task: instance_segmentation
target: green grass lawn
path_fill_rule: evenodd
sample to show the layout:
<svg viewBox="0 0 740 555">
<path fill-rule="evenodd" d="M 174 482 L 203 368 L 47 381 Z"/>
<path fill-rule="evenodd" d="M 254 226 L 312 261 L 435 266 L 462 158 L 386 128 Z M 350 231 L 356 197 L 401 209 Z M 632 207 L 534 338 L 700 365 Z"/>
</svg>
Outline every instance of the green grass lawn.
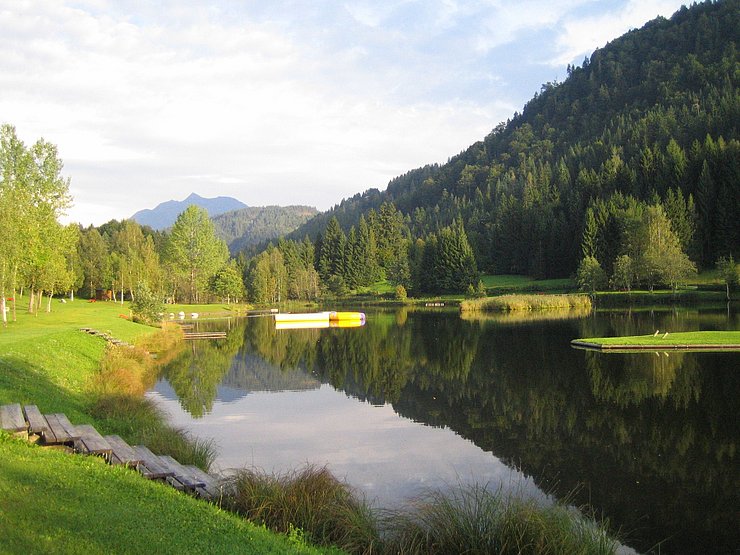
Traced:
<svg viewBox="0 0 740 555">
<path fill-rule="evenodd" d="M 627 345 L 653 346 L 686 345 L 740 345 L 740 331 L 694 331 L 692 332 L 682 332 L 670 333 L 664 338 L 664 333 L 660 333 L 656 336 L 652 335 L 578 339 L 577 341 L 602 345 L 622 346 Z"/>
<path fill-rule="evenodd" d="M 130 342 L 151 333 L 154 328 L 137 324 L 119 316 L 128 316 L 128 305 L 101 302 L 95 303 L 79 300 L 64 304 L 55 299 L 50 313 L 27 314 L 25 302 L 19 302 L 16 322 L 9 321 L 7 327 L 0 326 L 0 404 L 13 403 L 36 404 L 44 412 L 65 412 L 75 423 L 88 420 L 86 389 L 105 351 L 106 344 L 103 339 L 81 332 L 80 327 L 91 327 Z"/>
<path fill-rule="evenodd" d="M 576 289 L 575 281 L 569 278 L 557 279 L 538 280 L 530 276 L 514 275 L 483 275 L 481 278 L 486 289 L 516 291 L 564 291 Z"/>
<path fill-rule="evenodd" d="M 180 493 L 168 486 L 143 479 L 136 471 L 107 465 L 101 458 L 68 454 L 54 450 L 37 448 L 0 432 L 0 553 L 171 553 L 175 554 L 228 553 L 317 553 L 326 552 L 293 543 L 285 536 L 279 536 L 212 505 Z"/>
</svg>

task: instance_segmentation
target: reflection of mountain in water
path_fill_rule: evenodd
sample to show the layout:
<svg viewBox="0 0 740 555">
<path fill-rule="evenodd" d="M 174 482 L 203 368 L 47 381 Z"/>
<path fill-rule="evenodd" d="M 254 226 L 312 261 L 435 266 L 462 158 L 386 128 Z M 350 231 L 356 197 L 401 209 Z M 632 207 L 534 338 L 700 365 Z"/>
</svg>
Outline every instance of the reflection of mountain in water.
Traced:
<svg viewBox="0 0 740 555">
<path fill-rule="evenodd" d="M 303 368 L 282 370 L 276 365 L 270 363 L 257 355 L 242 352 L 233 362 L 230 369 L 221 382 L 219 392 L 225 387 L 243 391 L 252 392 L 301 391 L 318 389 L 321 385 L 318 379 L 306 372 Z"/>
</svg>

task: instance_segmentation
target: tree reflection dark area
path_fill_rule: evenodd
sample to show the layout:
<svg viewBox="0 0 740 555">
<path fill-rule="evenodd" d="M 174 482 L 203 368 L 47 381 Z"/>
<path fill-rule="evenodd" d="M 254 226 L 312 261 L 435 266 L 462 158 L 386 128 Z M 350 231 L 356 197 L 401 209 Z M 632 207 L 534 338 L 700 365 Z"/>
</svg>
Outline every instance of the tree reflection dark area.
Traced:
<svg viewBox="0 0 740 555">
<path fill-rule="evenodd" d="M 626 537 L 627 543 L 644 552 L 658 547 L 664 553 L 732 552 L 740 542 L 736 519 L 740 505 L 740 474 L 738 468 L 740 353 L 655 353 L 620 355 L 580 351 L 569 347 L 569 340 L 578 337 L 645 334 L 655 330 L 740 329 L 736 313 L 674 310 L 561 315 L 544 319 L 461 319 L 456 312 L 402 311 L 371 313 L 364 328 L 276 331 L 270 318 L 249 319 L 233 326 L 226 341 L 195 344 L 164 372 L 184 405 L 195 417 L 211 409 L 219 382 L 224 380 L 233 387 L 301 389 L 327 383 L 353 397 L 375 404 L 391 403 L 398 414 L 430 426 L 445 426 L 535 478 L 542 489 L 563 498 L 571 493 L 577 505 L 589 504 Z"/>
</svg>

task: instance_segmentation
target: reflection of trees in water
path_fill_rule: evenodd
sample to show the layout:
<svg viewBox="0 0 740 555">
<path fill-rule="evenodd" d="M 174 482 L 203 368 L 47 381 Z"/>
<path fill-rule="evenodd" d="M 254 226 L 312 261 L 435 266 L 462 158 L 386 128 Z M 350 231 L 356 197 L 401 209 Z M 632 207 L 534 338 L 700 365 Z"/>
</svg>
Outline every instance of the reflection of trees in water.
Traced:
<svg viewBox="0 0 740 555">
<path fill-rule="evenodd" d="M 190 341 L 179 355 L 163 368 L 161 376 L 166 378 L 178 396 L 181 406 L 195 418 L 199 418 L 212 410 L 218 387 L 231 366 L 232 360 L 244 342 L 244 324 L 231 326 L 226 339 Z"/>
<path fill-rule="evenodd" d="M 701 384 L 696 356 L 681 352 L 655 352 L 620 354 L 611 354 L 585 351 L 586 365 L 590 374 L 593 394 L 597 400 L 612 403 L 622 408 L 632 405 L 638 405 L 649 398 L 670 399 L 677 408 L 686 408 L 691 400 L 698 401 L 700 394 Z"/>
</svg>

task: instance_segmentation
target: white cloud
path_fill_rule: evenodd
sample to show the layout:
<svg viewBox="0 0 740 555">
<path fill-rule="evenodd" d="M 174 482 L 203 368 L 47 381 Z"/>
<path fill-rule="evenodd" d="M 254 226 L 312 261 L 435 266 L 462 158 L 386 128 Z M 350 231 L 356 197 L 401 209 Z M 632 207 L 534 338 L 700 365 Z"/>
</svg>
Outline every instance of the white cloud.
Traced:
<svg viewBox="0 0 740 555">
<path fill-rule="evenodd" d="M 561 67 L 569 63 L 575 62 L 580 63 L 584 56 L 589 55 L 597 48 L 603 47 L 606 43 L 620 36 L 631 29 L 638 28 L 658 16 L 669 17 L 682 6 L 682 0 L 630 0 L 627 4 L 610 11 L 584 17 L 577 17 L 565 22 L 557 39 L 556 55 L 550 59 L 550 64 Z"/>
</svg>

